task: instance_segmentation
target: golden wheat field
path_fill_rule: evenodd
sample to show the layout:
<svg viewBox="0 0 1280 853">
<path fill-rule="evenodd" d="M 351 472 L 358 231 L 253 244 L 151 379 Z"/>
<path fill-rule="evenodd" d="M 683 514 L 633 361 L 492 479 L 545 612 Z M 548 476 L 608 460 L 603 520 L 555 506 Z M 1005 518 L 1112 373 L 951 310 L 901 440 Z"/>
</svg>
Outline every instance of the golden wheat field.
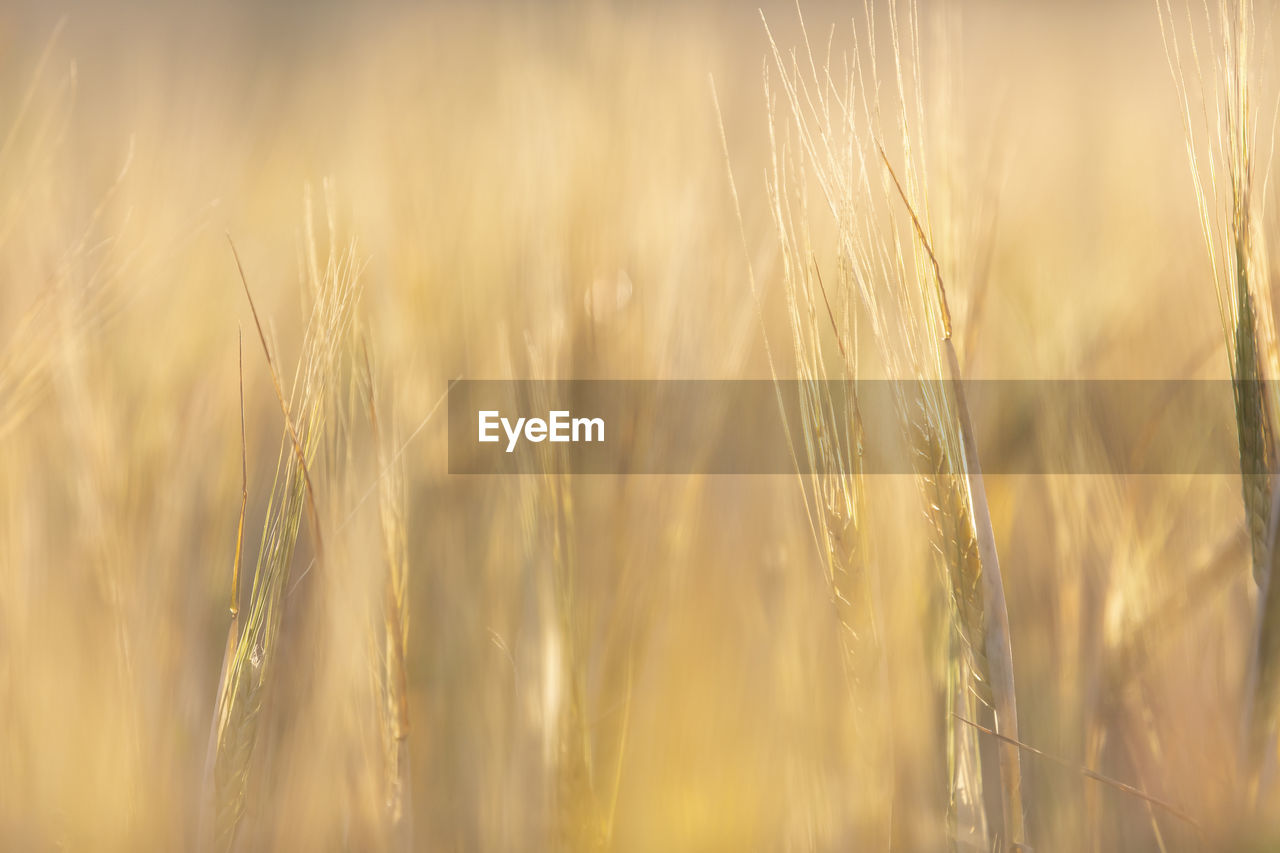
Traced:
<svg viewBox="0 0 1280 853">
<path fill-rule="evenodd" d="M 1280 350 L 1275 329 L 1280 190 L 1271 178 L 1280 76 L 1280 22 L 1268 1 L 1045 2 L 918 0 L 719 2 L 155 3 L 6 1 L 0 8 L 0 850 L 789 851 L 1140 851 L 1280 849 L 1280 584 L 1268 584 L 1280 557 Z M 559 450 L 526 454 L 514 474 L 452 474 L 451 387 L 480 380 L 763 380 L 796 399 L 790 471 L 572 474 Z M 1047 380 L 1201 381 L 1226 389 L 1204 415 L 1227 426 L 1227 468 L 1137 472 L 1106 425 L 1066 406 L 1027 412 L 1021 430 L 991 439 L 964 389 L 987 379 L 1040 389 Z M 920 396 L 873 409 L 831 389 L 867 378 L 929 380 Z M 888 435 L 908 450 L 911 468 L 868 471 L 862 449 Z M 617 453 L 659 470 L 638 432 Z M 1156 424 L 1170 415 L 1137 395 L 1128 414 Z M 716 435 L 694 431 L 676 440 L 709 455 Z M 1172 424 L 1196 448 L 1199 416 Z M 1029 468 L 1004 464 L 1014 444 Z"/>
</svg>

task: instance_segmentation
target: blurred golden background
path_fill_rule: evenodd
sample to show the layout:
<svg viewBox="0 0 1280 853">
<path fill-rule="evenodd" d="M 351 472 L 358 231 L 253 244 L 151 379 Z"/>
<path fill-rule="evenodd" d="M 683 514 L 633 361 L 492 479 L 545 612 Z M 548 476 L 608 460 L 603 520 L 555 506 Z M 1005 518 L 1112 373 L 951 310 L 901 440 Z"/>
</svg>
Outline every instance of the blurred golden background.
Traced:
<svg viewBox="0 0 1280 853">
<path fill-rule="evenodd" d="M 262 849 L 934 850 L 948 847 L 949 776 L 939 580 L 917 491 L 907 476 L 867 479 L 865 571 L 877 578 L 881 678 L 850 676 L 802 489 L 794 477 L 449 477 L 443 417 L 430 416 L 452 378 L 769 378 L 765 340 L 782 375 L 794 376 L 782 262 L 766 179 L 772 156 L 763 69 L 774 59 L 755 5 L 730 3 L 64 4 L 11 1 L 0 10 L 0 847 L 19 850 Z M 931 171 L 935 245 L 947 268 L 977 271 L 949 283 L 960 360 L 969 378 L 1229 377 L 1178 104 L 1153 3 L 921 3 L 919 15 L 932 151 L 952 166 Z M 1023 754 L 1029 846 L 1042 851 L 1224 849 L 1277 820 L 1275 797 L 1247 810 L 1234 767 L 1256 611 L 1238 477 L 1116 477 L 988 477 L 985 489 L 1003 567 L 1022 741 L 1066 763 Z M 233 240 L 293 417 L 309 392 L 293 384 L 295 364 L 321 364 L 316 446 L 299 524 L 255 733 L 232 782 L 211 771 L 241 496 L 240 330 L 247 496 L 240 599 L 247 614 L 262 534 L 281 504 L 272 474 L 295 453 L 227 237 Z M 803 3 L 809 36 L 845 55 L 862 4 Z M 763 9 L 781 52 L 803 45 L 794 5 Z M 349 330 L 323 314 L 358 280 Z M 1270 28 L 1260 20 L 1254 58 L 1274 70 Z M 232 786 L 232 836 L 208 827 Z M 318 328 L 346 347 L 331 365 L 310 336 Z M 408 567 L 402 603 L 379 610 L 400 565 Z M 1135 786 L 1158 803 L 1089 778 L 1087 771 Z M 407 613 L 402 644 L 377 620 Z M 401 648 L 403 687 L 380 674 Z M 1082 454 L 1104 437 L 1079 435 Z"/>
</svg>

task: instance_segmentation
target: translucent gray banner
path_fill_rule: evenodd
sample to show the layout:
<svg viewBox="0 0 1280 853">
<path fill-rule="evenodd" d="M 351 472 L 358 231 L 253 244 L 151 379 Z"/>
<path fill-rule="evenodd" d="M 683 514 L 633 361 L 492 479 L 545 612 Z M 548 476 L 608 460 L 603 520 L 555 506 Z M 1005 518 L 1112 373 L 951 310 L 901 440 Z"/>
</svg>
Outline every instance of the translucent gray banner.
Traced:
<svg viewBox="0 0 1280 853">
<path fill-rule="evenodd" d="M 925 434 L 958 429 L 954 390 L 948 382 L 873 380 L 820 382 L 749 380 L 460 380 L 448 394 L 448 461 L 451 474 L 742 474 L 847 473 L 857 470 L 869 475 L 914 473 L 939 461 L 923 452 Z M 962 383 L 984 474 L 1129 474 L 1160 475 L 1239 474 L 1234 405 L 1235 385 L 1230 381 L 1142 380 L 981 380 Z M 955 454 L 936 473 L 956 473 L 974 462 Z"/>
</svg>

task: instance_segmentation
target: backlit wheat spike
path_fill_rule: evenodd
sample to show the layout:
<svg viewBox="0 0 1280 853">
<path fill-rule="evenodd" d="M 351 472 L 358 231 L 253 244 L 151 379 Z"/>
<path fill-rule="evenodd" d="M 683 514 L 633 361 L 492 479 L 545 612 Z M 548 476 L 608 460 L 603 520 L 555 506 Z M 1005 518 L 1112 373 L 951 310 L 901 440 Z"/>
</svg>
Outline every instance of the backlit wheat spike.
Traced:
<svg viewBox="0 0 1280 853">
<path fill-rule="evenodd" d="M 1250 52 L 1255 20 L 1252 0 L 1220 0 L 1216 23 L 1206 1 L 1203 22 L 1216 41 L 1209 66 L 1203 66 L 1189 9 L 1183 32 L 1168 0 L 1156 0 L 1169 65 L 1182 109 L 1189 163 L 1205 243 L 1218 301 L 1233 386 L 1243 501 L 1253 575 L 1258 591 L 1258 615 L 1245 699 L 1244 754 L 1251 800 L 1256 800 L 1266 767 L 1272 764 L 1280 702 L 1280 599 L 1274 581 L 1277 526 L 1273 496 L 1277 465 L 1276 434 L 1278 359 L 1265 240 L 1259 239 L 1263 206 L 1255 200 L 1254 151 L 1258 120 L 1251 103 L 1251 76 L 1256 72 Z M 1188 64 L 1195 87 L 1188 81 Z"/>
<path fill-rule="evenodd" d="M 966 485 L 954 469 L 922 400 L 910 422 L 912 445 L 918 458 L 922 489 L 933 534 L 933 547 L 946 578 L 951 617 L 950 642 L 954 645 L 947 664 L 947 705 L 950 713 L 975 715 L 979 706 L 991 707 L 992 700 L 986 651 L 981 578 L 982 571 Z M 958 841 L 977 847 L 987 846 L 990 828 L 985 809 L 978 734 L 967 727 L 949 724 L 947 747 L 949 775 L 951 782 L 950 811 Z"/>
<path fill-rule="evenodd" d="M 928 518 L 933 530 L 933 547 L 948 579 L 949 597 L 965 653 L 972 657 L 972 668 L 977 682 L 975 691 L 984 704 L 990 704 L 991 696 L 987 679 L 988 665 L 984 645 L 984 624 L 981 582 L 982 566 L 978 551 L 966 483 L 953 467 L 956 460 L 950 458 L 922 402 L 910 423 L 912 448 L 917 457 Z"/>
<path fill-rule="evenodd" d="M 1255 236 L 1260 212 L 1254 200 L 1253 147 L 1257 121 L 1250 104 L 1249 44 L 1253 28 L 1253 6 L 1251 0 L 1223 0 L 1217 5 L 1218 19 L 1214 23 L 1207 2 L 1204 7 L 1205 25 L 1219 38 L 1211 68 L 1203 66 L 1190 9 L 1186 9 L 1186 28 L 1181 27 L 1169 0 L 1156 0 L 1168 61 L 1181 106 L 1189 165 L 1216 295 L 1234 389 L 1244 508 L 1251 539 L 1251 559 L 1255 581 L 1261 584 L 1268 570 L 1267 528 L 1270 509 L 1270 477 L 1275 471 L 1275 440 L 1276 388 L 1267 381 L 1276 379 L 1277 350 L 1265 255 Z"/>
<path fill-rule="evenodd" d="M 890 843 L 894 792 L 891 782 L 895 771 L 891 750 L 879 748 L 894 725 L 889 705 L 890 682 L 884 638 L 883 611 L 876 566 L 870 552 L 863 464 L 864 430 L 855 387 L 838 394 L 833 384 L 857 377 L 857 337 L 851 311 L 856 290 L 850 266 L 838 258 L 831 290 L 824 282 L 812 245 L 805 187 L 805 154 L 791 151 L 775 140 L 774 161 L 769 183 L 770 205 L 783 259 L 783 282 L 799 391 L 800 435 L 786 435 L 797 471 L 808 470 L 808 476 L 797 474 L 811 534 L 824 571 L 846 680 L 855 708 L 854 728 L 860 739 L 859 756 L 866 774 L 881 781 L 879 809 L 884 819 L 861 840 L 870 849 Z M 827 368 L 825 341 L 833 340 L 840 359 L 838 366 Z"/>
<path fill-rule="evenodd" d="M 848 299 L 859 303 L 890 376 L 919 382 L 920 394 L 914 399 L 898 384 L 899 421 L 915 456 L 924 503 L 950 607 L 949 627 L 954 640 L 948 666 L 948 706 L 971 710 L 979 699 L 990 703 L 999 732 L 1016 740 L 1017 715 L 1007 611 L 994 536 L 953 342 L 942 269 L 930 241 L 918 9 L 914 3 L 889 3 L 890 73 L 885 75 L 877 63 L 875 6 L 865 4 L 865 27 L 854 26 L 855 47 L 845 79 L 836 81 L 829 67 L 820 68 L 804 35 L 804 53 L 785 57 L 770 35 L 774 64 L 789 113 L 782 135 L 771 125 L 774 160 L 771 197 L 783 232 L 799 230 L 787 223 L 813 215 L 798 187 L 814 179 L 838 228 L 841 266 L 848 271 Z M 948 721 L 952 815 L 955 843 L 986 848 L 988 825 L 1000 827 L 1001 845 L 1010 849 L 1026 844 L 1020 758 L 1015 747 L 999 747 L 1003 821 L 989 819 L 994 805 L 985 801 L 975 732 Z M 898 146 L 904 166 L 895 171 L 883 145 L 888 137 Z"/>
<path fill-rule="evenodd" d="M 1269 474 L 1273 468 L 1272 450 L 1274 446 L 1270 422 L 1266 415 L 1260 366 L 1256 356 L 1256 336 L 1254 331 L 1252 303 L 1246 288 L 1240 291 L 1241 308 L 1233 364 L 1235 405 L 1242 480 L 1242 491 L 1247 525 L 1250 535 L 1253 577 L 1260 587 L 1264 584 L 1269 570 L 1267 534 L 1271 487 Z"/>
</svg>

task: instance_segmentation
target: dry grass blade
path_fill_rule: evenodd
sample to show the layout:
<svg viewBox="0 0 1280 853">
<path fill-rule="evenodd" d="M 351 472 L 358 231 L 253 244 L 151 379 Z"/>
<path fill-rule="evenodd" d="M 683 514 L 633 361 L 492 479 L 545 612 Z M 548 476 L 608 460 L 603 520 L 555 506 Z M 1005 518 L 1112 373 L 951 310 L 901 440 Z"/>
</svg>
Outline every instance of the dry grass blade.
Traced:
<svg viewBox="0 0 1280 853">
<path fill-rule="evenodd" d="M 230 612 L 233 618 L 233 631 L 236 626 L 235 621 L 239 614 L 239 592 L 245 516 L 248 496 L 247 483 L 247 440 L 244 411 L 243 366 L 243 351 L 242 336 L 238 331 L 239 385 L 241 440 L 242 459 L 241 505 L 237 527 L 237 535 L 232 577 Z"/>
<path fill-rule="evenodd" d="M 316 538 L 317 560 L 322 560 L 323 549 L 315 491 L 307 465 L 306 454 L 290 411 L 289 403 L 283 392 L 280 379 L 271 355 L 270 349 L 248 283 L 239 255 L 234 243 L 228 234 L 228 243 L 231 249 L 245 294 L 248 301 L 266 361 L 276 397 L 281 409 L 287 434 L 298 463 L 308 498 L 307 505 L 312 524 L 313 534 Z"/>
<path fill-rule="evenodd" d="M 956 719 L 963 724 L 994 738 L 1004 744 L 1073 770 L 1085 777 L 1142 800 L 1199 829 L 1199 824 L 1189 812 L 1173 803 L 1150 794 L 1135 786 L 1113 778 L 1044 751 L 968 719 L 957 716 Z"/>
</svg>

